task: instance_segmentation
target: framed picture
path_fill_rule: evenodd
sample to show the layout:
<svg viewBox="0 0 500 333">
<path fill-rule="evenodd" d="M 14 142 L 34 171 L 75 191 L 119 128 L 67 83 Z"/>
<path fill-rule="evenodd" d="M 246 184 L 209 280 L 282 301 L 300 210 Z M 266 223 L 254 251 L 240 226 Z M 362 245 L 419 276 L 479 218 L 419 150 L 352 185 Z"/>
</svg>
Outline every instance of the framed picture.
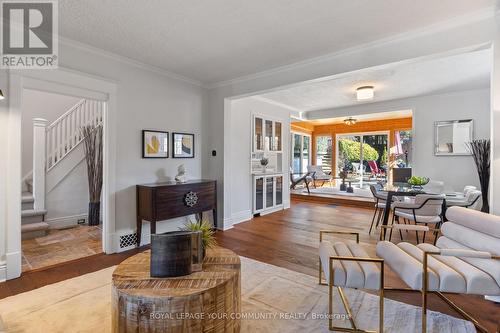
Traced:
<svg viewBox="0 0 500 333">
<path fill-rule="evenodd" d="M 173 140 L 173 149 L 172 158 L 194 158 L 194 134 L 182 133 L 176 133 L 174 132 L 172 136 Z"/>
<path fill-rule="evenodd" d="M 168 132 L 152 130 L 142 130 L 142 158 L 168 158 L 169 152 L 168 153 L 169 141 L 169 134 Z"/>
</svg>

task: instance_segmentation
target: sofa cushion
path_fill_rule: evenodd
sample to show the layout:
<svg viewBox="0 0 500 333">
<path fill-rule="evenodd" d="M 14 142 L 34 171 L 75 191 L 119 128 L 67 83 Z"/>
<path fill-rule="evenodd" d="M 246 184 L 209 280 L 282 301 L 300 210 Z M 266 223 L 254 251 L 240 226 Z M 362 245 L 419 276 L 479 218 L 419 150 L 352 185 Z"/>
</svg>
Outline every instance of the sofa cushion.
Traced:
<svg viewBox="0 0 500 333">
<path fill-rule="evenodd" d="M 477 211 L 471 209 L 467 209 L 462 207 L 450 207 L 446 212 L 446 216 L 448 220 L 460 225 L 491 236 L 496 238 L 500 238 L 500 217 L 492 214 L 487 214 Z"/>
<path fill-rule="evenodd" d="M 466 262 L 484 272 L 496 281 L 497 285 L 500 286 L 500 260 L 483 259 L 477 258 L 461 257 L 460 259 Z M 453 240 L 443 236 L 437 240 L 436 244 L 439 248 L 448 249 L 459 249 L 474 250 L 466 246 Z"/>
<path fill-rule="evenodd" d="M 496 281 L 490 275 L 467 262 L 456 257 L 435 255 L 433 258 L 448 266 L 465 279 L 466 283 L 466 290 L 461 292 L 462 293 L 485 295 L 496 295 L 500 293 L 500 289 Z M 424 251 L 438 251 L 439 248 L 430 244 L 423 243 L 416 246 Z M 442 290 L 443 282 L 441 285 L 441 292 L 446 290 Z M 440 273 L 440 279 L 442 280 Z"/>
<path fill-rule="evenodd" d="M 411 288 L 417 290 L 422 290 L 422 269 L 423 271 L 422 263 L 414 257 L 408 253 L 402 248 L 388 241 L 382 241 L 377 244 L 376 251 L 377 255 L 385 260 L 385 262 L 393 271 L 397 273 L 402 280 Z M 430 269 L 428 270 L 429 284 L 429 290 L 438 290 L 439 286 L 439 279 L 436 273 Z M 412 244 L 406 243 L 406 244 L 410 245 Z"/>
<path fill-rule="evenodd" d="M 334 286 L 343 286 L 352 288 L 373 289 L 379 289 L 380 285 L 380 272 L 379 265 L 369 262 L 343 261 L 333 260 Z M 329 281 L 329 257 L 334 256 L 359 257 L 368 257 L 367 253 L 359 244 L 351 242 L 346 243 L 342 242 L 336 242 L 333 244 L 327 241 L 322 241 L 319 248 L 321 264 L 327 281 Z"/>
<path fill-rule="evenodd" d="M 500 255 L 500 239 L 490 235 L 464 226 L 450 221 L 444 223 L 441 228 L 441 232 L 443 236 L 454 241 L 463 245 L 471 249 L 479 251 L 484 251 L 489 252 L 495 255 Z"/>
<path fill-rule="evenodd" d="M 442 262 L 435 259 L 431 256 L 428 256 L 428 267 L 434 272 L 439 279 L 439 290 L 445 292 L 459 293 L 463 293 L 467 290 L 466 286 L 466 282 L 463 276 L 456 271 L 452 268 Z M 409 243 L 404 242 L 397 244 L 400 248 L 420 262 L 423 262 L 423 251 L 421 248 L 417 247 Z"/>
</svg>

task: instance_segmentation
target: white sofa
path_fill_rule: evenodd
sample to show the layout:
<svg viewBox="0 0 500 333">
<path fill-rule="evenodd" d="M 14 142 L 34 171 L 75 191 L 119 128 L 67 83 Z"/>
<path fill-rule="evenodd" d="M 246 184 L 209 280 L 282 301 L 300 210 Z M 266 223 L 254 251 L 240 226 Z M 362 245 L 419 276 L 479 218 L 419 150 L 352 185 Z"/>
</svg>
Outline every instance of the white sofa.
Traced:
<svg viewBox="0 0 500 333">
<path fill-rule="evenodd" d="M 441 236 L 437 239 L 436 246 L 424 243 L 415 245 L 403 241 L 397 245 L 387 241 L 378 242 L 376 250 L 378 256 L 384 259 L 385 263 L 413 290 L 420 290 L 424 293 L 423 302 L 423 331 L 425 331 L 426 297 L 427 292 L 436 292 L 444 298 L 441 292 L 466 294 L 487 295 L 493 296 L 500 295 L 500 245 L 500 217 L 461 207 L 452 207 L 447 210 L 446 216 L 448 220 L 441 227 Z M 421 273 L 427 267 L 428 274 Z M 473 321 L 479 329 L 478 323 Z"/>
</svg>

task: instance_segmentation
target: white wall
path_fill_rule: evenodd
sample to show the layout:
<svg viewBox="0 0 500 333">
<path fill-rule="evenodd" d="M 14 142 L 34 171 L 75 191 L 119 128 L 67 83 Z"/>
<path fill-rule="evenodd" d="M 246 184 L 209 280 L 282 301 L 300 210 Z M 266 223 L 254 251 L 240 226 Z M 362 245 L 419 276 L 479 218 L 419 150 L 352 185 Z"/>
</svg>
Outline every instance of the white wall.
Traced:
<svg viewBox="0 0 500 333">
<path fill-rule="evenodd" d="M 50 93 L 28 89 L 23 89 L 22 121 L 22 143 L 22 169 L 21 173 L 23 177 L 33 169 L 33 118 L 42 118 L 48 120 L 49 125 L 73 106 L 81 99 L 77 97 Z"/>
<path fill-rule="evenodd" d="M 98 52 L 92 52 L 78 47 L 61 44 L 60 49 L 60 66 L 70 68 L 116 81 L 118 86 L 116 136 L 116 168 L 115 172 L 116 206 L 116 229 L 118 234 L 122 230 L 135 230 L 136 220 L 136 184 L 147 183 L 172 179 L 177 174 L 177 166 L 183 163 L 189 176 L 193 178 L 201 178 L 201 163 L 203 147 L 202 134 L 202 106 L 204 91 L 201 87 L 123 62 Z M 170 158 L 166 159 L 143 159 L 141 151 L 141 133 L 142 129 L 150 129 L 185 132 L 195 133 L 195 159 L 174 159 Z M 158 224 L 158 232 L 177 229 L 183 219 Z M 149 235 L 148 223 L 144 223 L 144 234 Z"/>
<path fill-rule="evenodd" d="M 434 121 L 469 119 L 474 119 L 474 137 L 479 139 L 490 138 L 490 93 L 489 89 L 478 90 L 462 91 L 443 94 L 429 95 L 376 103 L 358 105 L 350 107 L 340 108 L 310 112 L 307 115 L 308 119 L 316 119 L 357 115 L 381 112 L 413 109 L 413 159 L 412 163 L 414 175 L 425 176 L 435 180 L 443 180 L 448 190 L 462 190 L 465 185 L 474 185 L 479 186 L 479 181 L 474 163 L 471 156 L 434 156 Z"/>
<path fill-rule="evenodd" d="M 282 122 L 283 130 L 282 136 L 283 154 L 284 191 L 283 196 L 284 207 L 289 207 L 290 202 L 289 187 L 289 173 L 288 168 L 289 162 L 290 122 L 290 110 L 271 104 L 253 97 L 231 100 L 230 117 L 230 126 L 226 127 L 230 129 L 230 148 L 228 169 L 230 174 L 231 200 L 230 211 L 230 215 L 225 217 L 225 221 L 233 225 L 251 217 L 253 196 L 252 195 L 253 187 L 250 166 L 253 115 L 256 114 L 275 120 Z M 225 225 L 226 229 L 230 225 Z"/>
</svg>

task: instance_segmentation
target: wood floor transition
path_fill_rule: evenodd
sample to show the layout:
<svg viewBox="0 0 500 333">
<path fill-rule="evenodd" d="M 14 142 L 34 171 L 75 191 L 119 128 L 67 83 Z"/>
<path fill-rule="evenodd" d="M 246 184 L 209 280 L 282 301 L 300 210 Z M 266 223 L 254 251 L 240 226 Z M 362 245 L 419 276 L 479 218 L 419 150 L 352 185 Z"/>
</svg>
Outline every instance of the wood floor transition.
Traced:
<svg viewBox="0 0 500 333">
<path fill-rule="evenodd" d="M 238 224 L 231 229 L 224 232 L 217 232 L 217 239 L 220 245 L 231 249 L 239 255 L 314 276 L 317 276 L 318 255 L 317 251 L 319 230 L 327 229 L 360 231 L 360 241 L 373 256 L 378 238 L 378 231 L 368 236 L 368 230 L 373 211 L 369 209 L 334 204 L 297 201 L 293 200 L 291 209 L 255 218 L 250 221 Z M 128 257 L 145 249 L 145 247 L 121 253 L 110 255 L 99 254 L 46 268 L 25 273 L 21 277 L 0 284 L 0 298 L 6 297 L 115 265 Z M 500 305 L 489 302 L 478 296 L 449 295 L 457 304 L 476 318 L 491 332 L 495 332 L 500 324 Z M 386 297 L 416 305 L 420 305 L 420 293 L 387 292 Z M 436 296 L 431 296 L 429 300 L 430 309 L 460 317 Z M 386 286 L 403 286 L 402 282 L 387 268 L 386 273 Z M 413 242 L 415 237 L 411 234 L 404 234 L 405 240 Z M 395 241 L 400 241 L 398 235 Z"/>
</svg>

